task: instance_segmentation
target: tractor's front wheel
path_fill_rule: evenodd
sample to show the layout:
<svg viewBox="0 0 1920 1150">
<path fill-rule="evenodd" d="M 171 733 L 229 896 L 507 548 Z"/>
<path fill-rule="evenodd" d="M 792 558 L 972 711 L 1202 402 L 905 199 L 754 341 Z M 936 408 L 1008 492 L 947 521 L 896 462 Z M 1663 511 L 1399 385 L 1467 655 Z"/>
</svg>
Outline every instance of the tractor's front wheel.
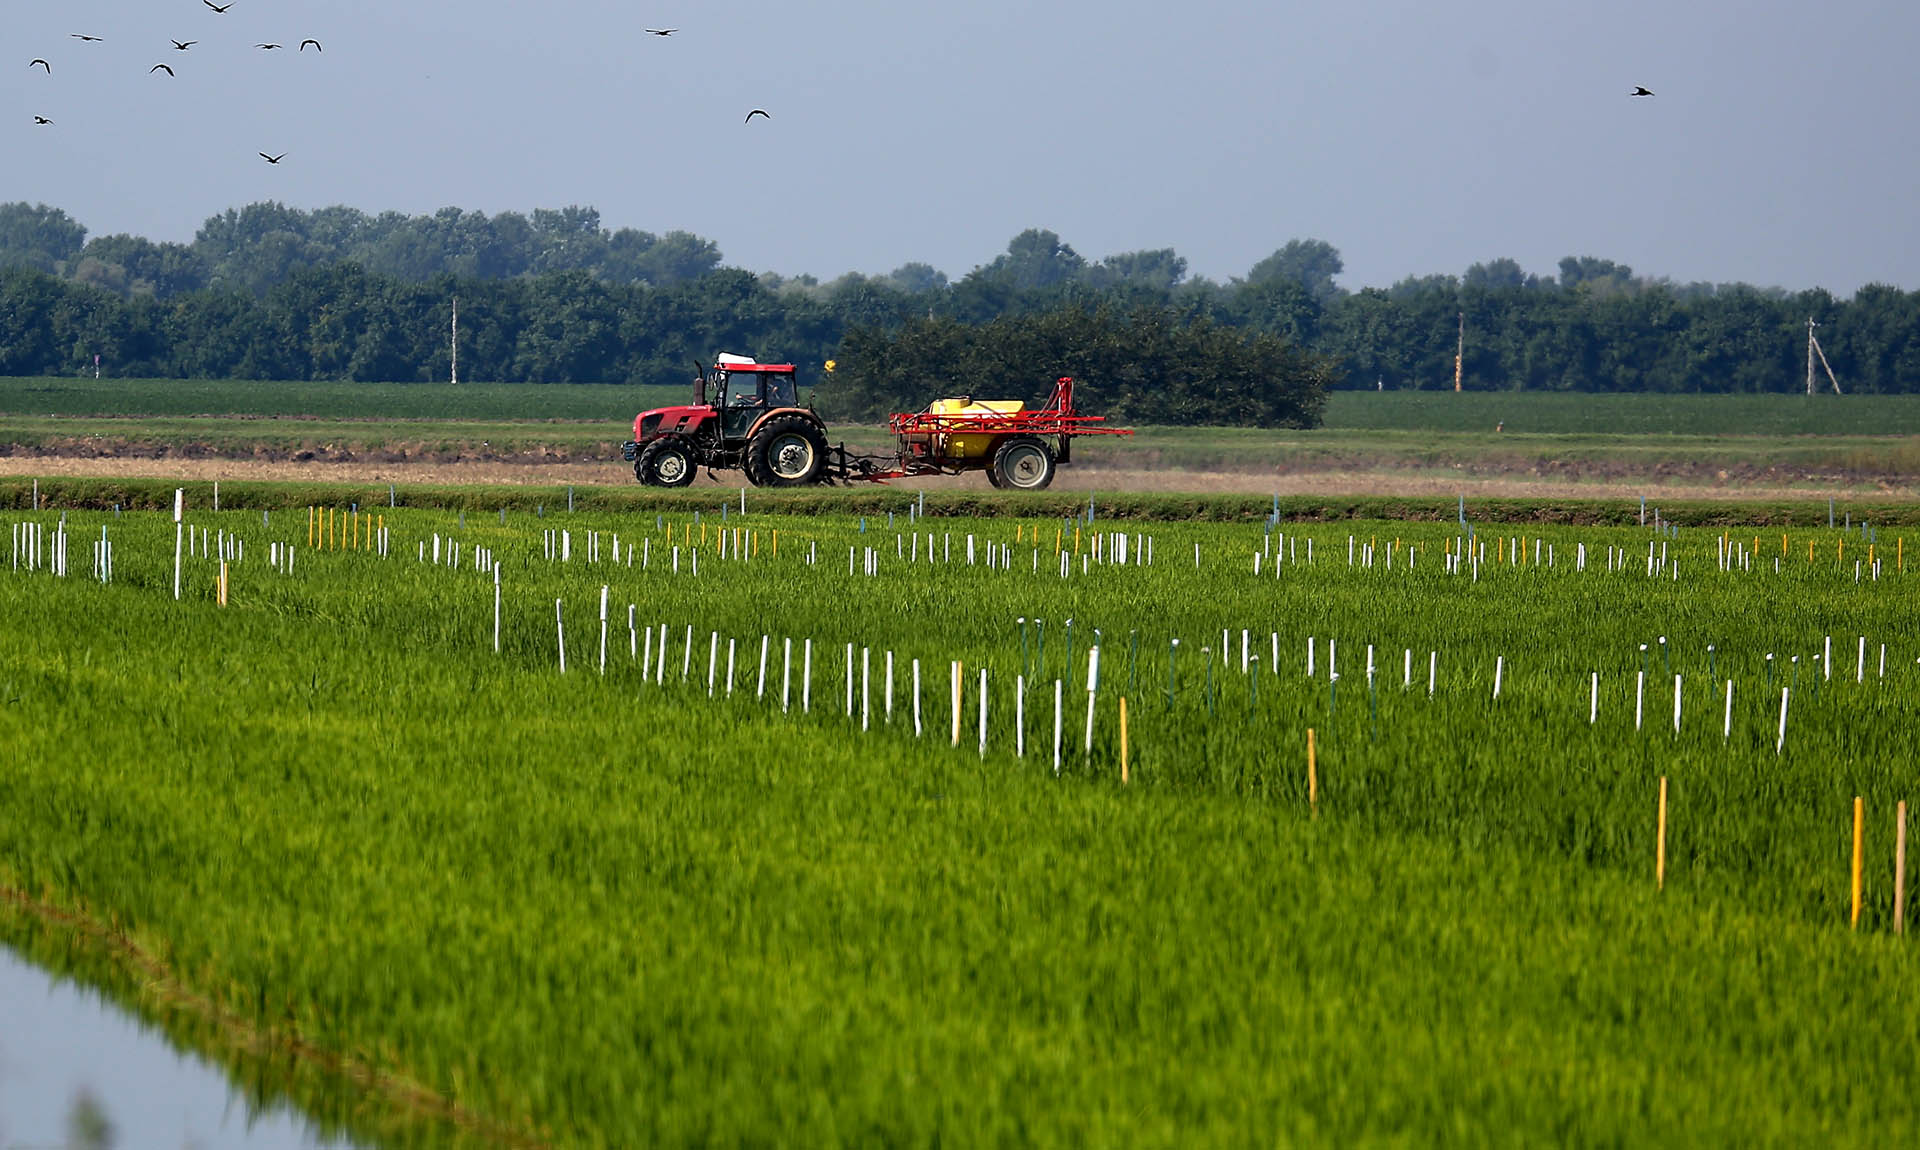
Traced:
<svg viewBox="0 0 1920 1150">
<path fill-rule="evenodd" d="M 808 485 L 819 481 L 826 469 L 828 446 L 819 425 L 802 415 L 784 415 L 770 418 L 750 440 L 745 455 L 745 472 L 752 483 L 765 487 L 790 487 Z"/>
<path fill-rule="evenodd" d="M 697 475 L 698 465 L 687 446 L 671 438 L 656 441 L 642 451 L 635 465 L 636 476 L 642 484 L 672 488 L 684 487 L 691 484 Z"/>
<path fill-rule="evenodd" d="M 1022 436 L 1011 439 L 1003 443 L 995 453 L 992 464 L 993 475 L 999 487 L 1031 491 L 1043 490 L 1049 486 L 1055 474 L 1055 457 L 1048 445 L 1040 439 Z"/>
</svg>

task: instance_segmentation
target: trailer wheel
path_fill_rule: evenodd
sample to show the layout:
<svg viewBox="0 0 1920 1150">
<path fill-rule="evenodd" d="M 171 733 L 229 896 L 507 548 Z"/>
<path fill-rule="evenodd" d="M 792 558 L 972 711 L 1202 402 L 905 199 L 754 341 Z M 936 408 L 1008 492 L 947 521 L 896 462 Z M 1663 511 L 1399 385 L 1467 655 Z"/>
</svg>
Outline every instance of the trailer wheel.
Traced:
<svg viewBox="0 0 1920 1150">
<path fill-rule="evenodd" d="M 636 475 L 642 484 L 672 488 L 689 486 L 697 476 L 698 467 L 691 453 L 685 445 L 670 438 L 658 440 L 643 450 L 635 466 Z"/>
<path fill-rule="evenodd" d="M 788 487 L 808 485 L 819 481 L 825 469 L 828 451 L 824 435 L 817 424 L 802 415 L 785 415 L 771 418 L 749 441 L 745 455 L 745 472 L 754 484 L 765 487 Z"/>
<path fill-rule="evenodd" d="M 999 487 L 1032 491 L 1043 490 L 1049 486 L 1055 474 L 1055 456 L 1045 442 L 1036 438 L 1022 436 L 1005 441 L 995 454 L 992 464 L 993 475 Z"/>
</svg>

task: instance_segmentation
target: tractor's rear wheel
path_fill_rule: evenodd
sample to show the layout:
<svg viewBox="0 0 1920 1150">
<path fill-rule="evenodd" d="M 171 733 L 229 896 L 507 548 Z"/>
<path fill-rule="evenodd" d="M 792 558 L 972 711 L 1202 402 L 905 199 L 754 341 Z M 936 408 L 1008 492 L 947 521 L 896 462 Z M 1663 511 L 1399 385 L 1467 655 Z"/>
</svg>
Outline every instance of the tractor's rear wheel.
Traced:
<svg viewBox="0 0 1920 1150">
<path fill-rule="evenodd" d="M 993 475 L 999 487 L 1031 491 L 1043 490 L 1049 486 L 1055 474 L 1055 457 L 1048 445 L 1040 439 L 1022 436 L 1011 439 L 1003 443 L 995 453 L 992 464 Z"/>
<path fill-rule="evenodd" d="M 697 476 L 698 465 L 688 447 L 674 439 L 660 439 L 643 449 L 635 465 L 636 476 L 642 484 L 672 488 L 689 486 Z"/>
<path fill-rule="evenodd" d="M 750 440 L 745 453 L 745 472 L 752 483 L 765 487 L 788 487 L 808 485 L 819 482 L 826 468 L 828 448 L 824 434 L 818 424 L 803 415 L 776 416 L 768 420 Z"/>
</svg>

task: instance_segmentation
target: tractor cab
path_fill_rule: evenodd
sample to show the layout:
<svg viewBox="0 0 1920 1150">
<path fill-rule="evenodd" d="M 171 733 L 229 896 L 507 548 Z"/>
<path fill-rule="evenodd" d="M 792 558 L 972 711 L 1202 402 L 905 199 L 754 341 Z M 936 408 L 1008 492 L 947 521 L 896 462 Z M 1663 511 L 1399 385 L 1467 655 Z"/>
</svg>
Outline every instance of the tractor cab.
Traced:
<svg viewBox="0 0 1920 1150">
<path fill-rule="evenodd" d="M 713 395 L 713 406 L 720 416 L 723 437 L 730 440 L 743 438 L 765 413 L 778 409 L 798 407 L 795 367 L 791 364 L 759 364 L 747 359 L 722 354 L 712 378 L 717 390 Z M 707 383 L 704 379 L 700 389 L 705 390 Z"/>
</svg>

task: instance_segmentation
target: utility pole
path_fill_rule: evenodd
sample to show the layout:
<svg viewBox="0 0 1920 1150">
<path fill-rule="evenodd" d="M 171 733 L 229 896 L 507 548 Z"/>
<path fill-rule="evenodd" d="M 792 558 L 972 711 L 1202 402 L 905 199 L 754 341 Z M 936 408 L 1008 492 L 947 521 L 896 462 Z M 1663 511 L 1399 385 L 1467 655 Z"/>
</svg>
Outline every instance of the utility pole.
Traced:
<svg viewBox="0 0 1920 1150">
<path fill-rule="evenodd" d="M 456 294 L 452 301 L 451 350 L 451 383 L 457 385 L 458 381 L 458 300 Z"/>
<path fill-rule="evenodd" d="M 1815 358 L 1817 357 L 1836 394 L 1844 394 L 1814 334 L 1814 328 L 1818 326 L 1813 318 L 1809 316 L 1808 325 L 1807 381 L 1807 394 L 1810 398 L 1816 393 Z"/>
<path fill-rule="evenodd" d="M 1464 311 L 1459 313 L 1459 331 L 1455 365 L 1454 389 L 1457 394 L 1462 391 L 1462 385 L 1464 350 Z"/>
</svg>

